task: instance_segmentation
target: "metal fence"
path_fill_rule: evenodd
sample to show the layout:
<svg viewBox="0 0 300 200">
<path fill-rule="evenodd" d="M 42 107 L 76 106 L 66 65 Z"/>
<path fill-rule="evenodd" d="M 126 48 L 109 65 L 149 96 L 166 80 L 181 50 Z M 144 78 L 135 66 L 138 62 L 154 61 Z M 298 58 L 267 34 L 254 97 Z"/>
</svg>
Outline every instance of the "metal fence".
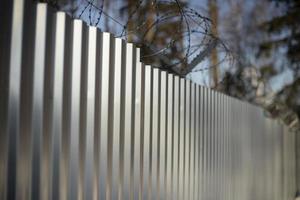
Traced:
<svg viewBox="0 0 300 200">
<path fill-rule="evenodd" d="M 73 20 L 61 12 L 54 12 L 44 4 L 34 4 L 30 1 L 20 0 L 5 0 L 1 2 L 0 61 L 0 199 L 139 199 L 198 200 L 285 200 L 292 199 L 295 193 L 295 136 L 276 122 L 265 118 L 259 108 L 201 86 L 195 84 L 190 81 L 141 63 L 139 49 L 93 27 L 89 27 L 80 20 Z"/>
</svg>

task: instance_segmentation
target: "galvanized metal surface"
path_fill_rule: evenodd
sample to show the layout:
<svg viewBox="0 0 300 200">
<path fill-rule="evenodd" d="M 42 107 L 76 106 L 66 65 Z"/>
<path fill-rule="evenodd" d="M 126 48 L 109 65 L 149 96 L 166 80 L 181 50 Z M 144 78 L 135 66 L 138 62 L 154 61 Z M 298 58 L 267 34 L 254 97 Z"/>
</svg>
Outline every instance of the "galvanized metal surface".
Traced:
<svg viewBox="0 0 300 200">
<path fill-rule="evenodd" d="M 292 199 L 295 193 L 295 134 L 289 132 L 276 122 L 265 118 L 261 110 L 256 107 L 203 87 L 196 85 L 190 81 L 141 63 L 139 49 L 93 27 L 89 27 L 79 20 L 72 20 L 62 12 L 55 13 L 45 4 L 34 4 L 30 1 L 18 0 L 11 1 L 5 0 L 0 10 L 5 16 L 0 19 L 5 31 L 1 31 L 0 44 L 0 93 L 0 199 L 145 199 L 194 200 L 198 199 L 251 200 L 285 200 Z"/>
</svg>

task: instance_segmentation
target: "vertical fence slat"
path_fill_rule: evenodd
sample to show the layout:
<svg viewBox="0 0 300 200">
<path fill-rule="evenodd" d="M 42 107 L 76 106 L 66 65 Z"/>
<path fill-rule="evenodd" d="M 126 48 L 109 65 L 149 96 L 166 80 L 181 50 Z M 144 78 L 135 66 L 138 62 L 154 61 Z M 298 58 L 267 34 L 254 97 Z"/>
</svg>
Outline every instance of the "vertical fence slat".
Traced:
<svg viewBox="0 0 300 200">
<path fill-rule="evenodd" d="M 201 198 L 205 199 L 207 194 L 206 188 L 207 189 L 206 184 L 207 186 L 208 168 L 207 164 L 208 150 L 208 141 L 207 137 L 208 129 L 208 90 L 207 88 L 203 88 L 203 93 L 201 100 L 203 100 L 203 104 L 202 106 L 203 110 L 202 114 L 203 120 L 203 138 L 202 142 L 203 146 L 203 154 L 202 152 L 203 157 L 202 170 L 203 177 L 201 181 Z"/>
<path fill-rule="evenodd" d="M 189 170 L 189 175 L 188 179 L 189 183 L 189 187 L 187 192 L 189 193 L 190 197 L 191 200 L 193 200 L 195 199 L 195 195 L 194 184 L 195 186 L 194 178 L 196 174 L 195 171 L 195 144 L 196 140 L 195 133 L 195 109 L 196 111 L 195 102 L 195 86 L 197 86 L 193 83 L 192 82 L 190 91 L 191 95 L 190 116 L 191 116 L 190 121 L 190 138 L 189 145 L 190 143 L 189 154 L 190 165 Z"/>
<path fill-rule="evenodd" d="M 20 119 L 21 89 L 21 75 L 22 47 L 22 39 L 24 19 L 23 20 L 24 10 L 24 1 L 15 0 L 12 2 L 11 29 L 10 54 L 9 63 L 8 105 L 8 109 L 7 130 L 8 137 L 7 164 L 6 168 L 7 172 L 6 179 L 6 195 L 6 199 L 16 199 L 17 188 L 17 165 L 19 165 L 18 158 L 19 141 L 20 127 Z"/>
<path fill-rule="evenodd" d="M 95 99 L 96 77 L 96 55 L 97 29 L 94 27 L 90 27 L 88 31 L 88 44 L 87 73 L 87 77 L 86 108 L 86 126 L 85 135 L 86 139 L 85 150 L 85 155 L 84 178 L 84 199 L 93 199 L 94 195 L 93 187 L 94 167 L 94 142 L 95 124 L 94 126 L 95 120 Z"/>
<path fill-rule="evenodd" d="M 159 181 L 158 187 L 159 199 L 164 200 L 166 199 L 166 175 L 167 171 L 166 167 L 167 155 L 167 145 L 168 147 L 167 140 L 167 106 L 170 102 L 171 101 L 167 101 L 168 97 L 167 88 L 167 83 L 168 79 L 167 72 L 163 71 L 161 72 L 160 85 L 160 111 L 159 109 L 160 117 L 160 127 L 159 125 L 160 131 L 160 137 L 159 141 L 160 141 L 159 147 L 160 145 L 159 152 L 159 168 L 158 175 Z"/>
<path fill-rule="evenodd" d="M 136 49 L 136 60 L 133 62 L 136 62 L 135 79 L 135 91 L 134 120 L 134 163 L 133 170 L 134 182 L 133 186 L 134 190 L 134 200 L 141 200 L 142 198 L 142 178 L 141 180 L 142 172 L 142 158 L 141 160 L 142 152 L 142 140 L 141 142 L 142 136 L 142 102 L 142 79 L 144 78 L 143 74 L 143 70 L 140 61 L 140 49 Z"/>
<path fill-rule="evenodd" d="M 218 189 L 216 183 L 216 165 L 215 167 L 216 161 L 216 142 L 217 126 L 218 120 L 217 122 L 216 113 L 216 108 L 217 98 L 216 94 L 214 90 L 211 90 L 211 134 L 210 132 L 211 138 L 211 149 L 210 147 L 211 152 L 210 156 L 211 160 L 211 178 L 210 192 L 209 190 L 210 195 L 213 199 L 217 199 Z M 212 190 L 213 187 L 216 192 L 213 192 L 213 188 Z"/>
<path fill-rule="evenodd" d="M 185 182 L 184 175 L 185 159 L 184 161 L 185 155 L 185 148 L 184 150 L 185 144 L 185 137 L 186 133 L 185 131 L 186 125 L 185 121 L 186 117 L 186 111 L 185 106 L 186 98 L 186 80 L 182 78 L 180 80 L 180 96 L 179 113 L 179 117 L 180 121 L 179 126 L 179 143 L 178 160 L 179 164 L 178 173 L 178 183 L 177 187 L 178 199 L 185 199 L 184 194 Z"/>
<path fill-rule="evenodd" d="M 204 191 L 203 186 L 204 176 L 205 178 L 204 169 L 204 162 L 205 156 L 204 141 L 205 143 L 204 136 L 205 121 L 204 115 L 205 111 L 204 102 L 205 92 L 205 88 L 204 88 L 200 86 L 198 90 L 198 98 L 197 102 L 198 106 L 197 110 L 198 114 L 197 113 L 198 119 L 198 126 L 197 124 L 198 130 L 198 157 L 198 167 L 199 165 L 198 172 L 198 199 L 202 199 Z"/>
<path fill-rule="evenodd" d="M 212 170 L 213 170 L 212 165 L 212 158 L 213 160 L 212 151 L 212 136 L 213 132 L 212 132 L 214 120 L 213 122 L 213 99 L 211 98 L 212 94 L 212 92 L 211 90 L 207 90 L 207 105 L 208 109 L 207 122 L 208 129 L 207 130 L 207 166 L 206 170 L 207 176 L 206 182 L 207 180 L 206 187 L 206 194 L 207 198 L 213 198 L 213 195 L 216 193 L 212 193 Z"/>
<path fill-rule="evenodd" d="M 160 89 L 160 71 L 158 68 L 154 68 L 153 70 L 152 95 L 152 131 L 151 136 L 152 134 L 151 145 L 151 175 L 151 195 L 151 199 L 157 199 L 158 197 L 158 193 L 157 195 L 158 189 L 158 168 L 159 150 L 160 148 L 159 143 L 160 131 L 159 127 L 160 115 L 159 111 L 160 107 L 160 93 L 159 95 Z"/>
<path fill-rule="evenodd" d="M 124 130 L 124 154 L 123 158 L 124 172 L 123 170 L 124 179 L 122 183 L 123 187 L 124 199 L 133 199 L 132 191 L 133 187 L 132 183 L 133 181 L 132 177 L 133 175 L 131 171 L 132 165 L 133 155 L 132 153 L 134 142 L 132 142 L 133 136 L 134 122 L 133 118 L 134 112 L 134 90 L 134 85 L 135 81 L 133 80 L 135 77 L 134 73 L 136 64 L 134 63 L 136 54 L 135 53 L 136 49 L 134 48 L 132 44 L 126 44 L 126 57 L 125 78 L 125 84 L 122 89 L 124 97 L 125 98 L 123 118 L 121 119 L 121 123 L 123 123 Z"/>
<path fill-rule="evenodd" d="M 59 12 L 55 16 L 55 41 L 54 47 L 53 76 L 53 103 L 52 118 L 51 131 L 52 129 L 51 138 L 51 159 L 50 186 L 49 199 L 59 199 L 61 180 L 60 176 L 61 158 L 62 131 L 63 111 L 63 90 L 64 64 L 64 60 L 65 26 L 65 13 Z"/>
<path fill-rule="evenodd" d="M 179 146 L 179 124 L 180 120 L 179 116 L 180 112 L 180 103 L 179 105 L 180 97 L 180 80 L 178 76 L 175 76 L 174 83 L 174 111 L 173 136 L 172 156 L 173 169 L 172 172 L 172 194 L 171 199 L 177 200 L 179 198 L 178 195 L 178 182 L 179 176 L 178 172 L 179 166 L 178 160 Z"/>
<path fill-rule="evenodd" d="M 9 139 L 8 128 L 8 123 L 9 93 L 10 87 L 9 83 L 10 73 L 9 75 L 10 67 L 10 62 L 12 33 L 12 22 L 14 13 L 13 12 L 14 1 L 8 0 L 2 1 L 2 5 L 0 8 L 1 17 L 0 20 L 0 24 L 2 24 L 2 29 L 7 31 L 2 31 L 0 35 L 0 114 L 0 160 L 0 199 L 6 199 L 7 178 L 7 174 L 8 148 Z M 19 26 L 23 26 L 21 20 Z M 23 2 L 20 2 L 22 7 Z M 17 81 L 18 81 L 18 75 L 17 77 Z"/>
<path fill-rule="evenodd" d="M 190 185 L 189 182 L 190 162 L 190 136 L 191 132 L 190 131 L 190 124 L 191 120 L 190 113 L 191 104 L 190 100 L 191 90 L 191 82 L 188 80 L 186 80 L 186 85 L 185 104 L 185 118 L 184 137 L 184 160 L 183 158 L 184 164 L 184 179 L 183 184 L 184 182 L 183 189 L 183 198 L 189 200 L 190 195 L 189 194 L 189 189 Z"/>
<path fill-rule="evenodd" d="M 80 89 L 81 63 L 82 27 L 82 22 L 79 20 L 74 20 L 72 26 L 73 24 L 73 28 L 72 33 L 73 34 L 72 41 L 72 54 L 71 67 L 72 65 L 71 74 L 71 88 L 70 117 L 70 154 L 69 175 L 69 199 L 74 199 L 78 198 L 79 170 L 79 135 L 80 113 Z"/>
<path fill-rule="evenodd" d="M 195 122 L 194 120 L 195 128 L 195 140 L 194 155 L 195 161 L 194 159 L 195 164 L 195 168 L 194 185 L 194 198 L 195 200 L 200 199 L 200 192 L 201 179 L 202 179 L 201 175 L 202 167 L 202 163 L 201 161 L 202 157 L 201 152 L 202 154 L 201 145 L 202 140 L 201 139 L 202 133 L 200 128 L 202 124 L 202 118 L 200 118 L 201 110 L 199 109 L 203 108 L 201 106 L 200 98 L 202 89 L 203 88 L 195 84 Z"/>
<path fill-rule="evenodd" d="M 110 66 L 110 69 L 113 74 L 112 80 L 109 82 L 114 84 L 110 85 L 113 87 L 113 95 L 111 101 L 113 108 L 113 112 L 110 114 L 113 114 L 112 121 L 108 123 L 112 125 L 110 135 L 112 136 L 111 143 L 112 141 L 111 150 L 112 156 L 111 160 L 112 164 L 110 168 L 111 172 L 111 198 L 116 199 L 121 198 L 120 187 L 120 175 L 121 177 L 120 170 L 121 172 L 120 165 L 120 152 L 121 138 L 120 134 L 121 132 L 120 128 L 121 122 L 121 80 L 122 58 L 122 40 L 117 38 L 116 37 L 114 48 L 114 62 L 113 66 Z"/>
<path fill-rule="evenodd" d="M 219 181 L 218 181 L 220 192 L 220 197 L 221 195 L 224 199 L 226 198 L 225 196 L 224 185 L 225 187 L 224 176 L 225 172 L 224 171 L 225 168 L 224 163 L 225 154 L 223 153 L 225 152 L 224 145 L 225 141 L 224 134 L 224 130 L 223 126 L 224 120 L 222 120 L 223 109 L 222 100 L 222 95 L 220 92 L 218 100 L 219 113 L 218 111 L 219 127 L 219 135 L 218 137 L 220 141 L 219 143 L 218 154 L 219 163 L 218 164 L 218 171 Z"/>
<path fill-rule="evenodd" d="M 101 92 L 100 103 L 100 132 L 99 130 L 100 135 L 99 140 L 100 138 L 99 169 L 99 193 L 100 199 L 105 199 L 107 195 L 106 190 L 107 192 L 107 184 L 108 176 L 107 178 L 108 170 L 108 165 L 107 167 L 108 161 L 108 111 L 109 105 L 108 107 L 109 87 L 109 72 L 111 44 L 111 35 L 108 33 L 102 33 L 102 49 L 106 50 L 101 52 L 101 79 L 100 88 Z"/>
<path fill-rule="evenodd" d="M 33 89 L 33 96 L 32 119 L 32 141 L 31 145 L 32 149 L 31 184 L 31 199 L 40 199 L 41 191 L 41 178 L 42 146 L 43 118 L 43 106 L 44 84 L 45 58 L 46 40 L 46 36 L 47 4 L 43 3 L 37 5 L 36 18 L 35 43 L 34 50 Z"/>
<path fill-rule="evenodd" d="M 150 191 L 150 177 L 151 179 L 150 170 L 150 153 L 151 149 L 150 143 L 151 135 L 151 109 L 152 111 L 151 104 L 151 94 L 152 74 L 152 70 L 151 66 L 147 65 L 145 65 L 145 69 L 144 88 L 144 100 L 143 127 L 143 167 L 142 165 L 143 173 L 142 175 L 143 179 L 143 188 L 142 193 L 143 191 L 142 199 L 149 199 Z"/>
<path fill-rule="evenodd" d="M 166 171 L 166 198 L 167 200 L 171 200 L 172 199 L 173 183 L 173 145 L 173 138 L 174 110 L 174 103 L 173 105 L 174 97 L 174 77 L 172 74 L 168 74 L 167 79 L 167 97 L 168 101 L 167 108 L 167 146 L 166 144 L 167 150 Z"/>
</svg>

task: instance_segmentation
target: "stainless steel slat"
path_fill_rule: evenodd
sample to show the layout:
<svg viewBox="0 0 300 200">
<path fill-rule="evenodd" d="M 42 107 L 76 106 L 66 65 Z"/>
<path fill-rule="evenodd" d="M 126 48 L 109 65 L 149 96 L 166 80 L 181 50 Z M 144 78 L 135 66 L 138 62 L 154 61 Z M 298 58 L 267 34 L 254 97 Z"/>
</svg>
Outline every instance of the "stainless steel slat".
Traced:
<svg viewBox="0 0 300 200">
<path fill-rule="evenodd" d="M 60 188 L 61 183 L 62 179 L 60 178 L 62 174 L 61 175 L 60 169 L 62 165 L 61 163 L 62 157 L 61 153 L 62 149 L 61 144 L 62 146 L 63 116 L 63 92 L 64 64 L 64 60 L 65 28 L 65 13 L 61 12 L 57 12 L 55 16 L 55 42 L 53 50 L 54 50 L 53 73 L 53 105 L 51 131 L 52 129 L 51 144 L 51 161 L 50 184 L 49 199 L 59 199 L 61 189 Z"/>
<path fill-rule="evenodd" d="M 215 199 L 217 198 L 218 190 L 217 186 L 216 185 L 216 168 L 215 163 L 216 165 L 216 142 L 217 126 L 216 107 L 217 100 L 216 96 L 217 97 L 214 90 L 211 90 L 211 134 L 210 132 L 211 140 L 210 156 L 211 160 L 211 174 L 210 179 L 211 183 L 209 188 L 211 189 L 209 191 L 211 198 Z M 214 187 L 216 192 L 213 192 L 213 189 Z"/>
<path fill-rule="evenodd" d="M 203 158 L 202 169 L 203 177 L 201 181 L 201 199 L 205 199 L 207 194 L 207 189 L 208 171 L 208 165 L 207 167 L 208 159 L 208 113 L 209 109 L 208 104 L 208 90 L 207 88 L 203 88 L 203 98 L 202 96 L 203 102 L 203 125 L 203 143 L 202 141 L 203 147 L 203 154 L 202 152 Z"/>
<path fill-rule="evenodd" d="M 190 186 L 189 182 L 190 176 L 189 178 L 190 172 L 190 144 L 191 126 L 190 128 L 191 122 L 191 116 L 190 118 L 191 110 L 191 83 L 188 79 L 186 82 L 185 107 L 185 121 L 184 148 L 184 179 L 183 197 L 188 200 L 190 199 L 190 195 L 189 190 Z"/>
<path fill-rule="evenodd" d="M 167 148 L 166 171 L 166 199 L 168 200 L 172 199 L 173 185 L 173 139 L 174 115 L 174 106 L 173 102 L 174 98 L 174 77 L 172 74 L 168 74 L 167 77 L 167 102 L 168 100 L 167 109 L 167 140 L 166 138 L 167 142 L 166 146 Z"/>
<path fill-rule="evenodd" d="M 187 193 L 188 191 L 190 198 L 188 199 L 194 200 L 195 198 L 195 185 L 194 179 L 196 175 L 195 170 L 195 144 L 196 140 L 195 133 L 195 113 L 196 115 L 195 109 L 196 111 L 195 100 L 196 91 L 195 89 L 196 85 L 193 83 L 191 83 L 191 87 L 190 91 L 191 95 L 190 94 L 191 99 L 190 110 L 190 137 L 189 146 L 190 144 L 189 153 L 190 166 L 189 169 L 189 175 L 188 179 L 189 183 L 189 187 Z"/>
<path fill-rule="evenodd" d="M 100 199 L 106 199 L 108 195 L 108 183 L 107 185 L 108 179 L 108 136 L 108 113 L 109 105 L 108 101 L 109 93 L 109 73 L 111 45 L 111 41 L 112 39 L 110 33 L 102 33 L 102 49 L 106 50 L 101 52 L 102 61 L 101 59 L 101 79 L 100 88 L 101 92 L 100 105 L 100 138 L 99 136 L 100 141 L 99 166 L 99 195 Z"/>
<path fill-rule="evenodd" d="M 160 126 L 160 115 L 159 111 L 160 107 L 160 71 L 157 67 L 153 69 L 152 90 L 152 127 L 151 132 L 152 130 L 151 137 L 152 135 L 151 146 L 151 190 L 150 194 L 152 194 L 150 199 L 157 199 L 158 197 L 158 185 L 159 187 L 158 180 L 159 182 L 158 176 L 159 152 L 160 144 L 159 146 L 160 129 L 159 124 Z"/>
<path fill-rule="evenodd" d="M 20 119 L 21 89 L 21 74 L 22 44 L 22 38 L 24 22 L 23 16 L 24 14 L 24 1 L 14 0 L 12 5 L 11 26 L 10 56 L 9 61 L 8 99 L 7 134 L 8 142 L 7 149 L 7 165 L 6 185 L 5 187 L 7 193 L 2 196 L 6 196 L 6 199 L 16 199 L 17 188 L 17 165 L 19 165 L 18 156 L 19 145 L 20 123 Z"/>
<path fill-rule="evenodd" d="M 173 113 L 174 117 L 173 130 L 173 136 L 172 155 L 172 163 L 173 165 L 172 176 L 171 199 L 173 200 L 179 199 L 178 194 L 178 190 L 179 170 L 178 156 L 179 154 L 179 123 L 180 117 L 179 119 L 180 111 L 180 103 L 179 105 L 180 97 L 180 80 L 178 76 L 175 76 L 174 79 L 174 109 Z"/>
<path fill-rule="evenodd" d="M 89 27 L 88 32 L 88 40 L 86 41 L 88 44 L 88 54 L 86 66 L 87 68 L 87 80 L 86 103 L 86 117 L 85 142 L 84 178 L 84 199 L 93 199 L 95 195 L 93 186 L 94 182 L 93 177 L 95 176 L 94 165 L 94 149 L 95 117 L 95 107 L 96 73 L 96 63 L 97 47 L 96 49 L 97 41 L 97 36 L 98 36 L 96 27 Z"/>
<path fill-rule="evenodd" d="M 133 199 L 133 171 L 131 171 L 132 167 L 133 156 L 132 151 L 134 143 L 132 143 L 134 129 L 133 110 L 134 112 L 135 99 L 133 98 L 134 88 L 135 69 L 136 65 L 135 61 L 136 57 L 136 48 L 131 44 L 126 44 L 126 60 L 125 73 L 122 78 L 126 79 L 122 82 L 125 83 L 122 89 L 124 95 L 125 101 L 123 105 L 124 115 L 120 122 L 124 121 L 123 122 L 124 132 L 124 148 L 123 165 L 124 167 L 123 172 L 124 178 L 122 184 L 123 188 L 123 199 Z"/>
<path fill-rule="evenodd" d="M 120 137 L 121 132 L 120 128 L 121 124 L 121 80 L 122 58 L 122 51 L 125 49 L 122 49 L 122 39 L 116 38 L 114 42 L 114 51 L 113 56 L 114 64 L 110 68 L 112 74 L 110 82 L 112 87 L 112 97 L 109 101 L 111 102 L 112 110 L 112 120 L 108 123 L 112 126 L 109 129 L 109 133 L 112 138 L 111 141 L 111 146 L 109 147 L 111 152 L 112 157 L 110 162 L 109 158 L 109 163 L 111 162 L 111 166 L 109 166 L 109 170 L 111 170 L 111 177 L 108 179 L 111 179 L 110 192 L 112 193 L 108 196 L 113 199 L 117 199 L 121 198 L 121 185 L 120 180 L 121 174 L 120 157 L 121 135 Z"/>
<path fill-rule="evenodd" d="M 80 97 L 81 63 L 82 27 L 82 21 L 78 20 L 74 20 L 72 24 L 73 28 L 72 33 L 73 34 L 72 39 L 72 46 L 71 65 L 72 69 L 71 74 L 71 84 L 70 119 L 70 151 L 69 178 L 68 199 L 77 199 L 79 194 L 78 195 L 79 179 L 79 138 L 80 126 L 79 128 L 80 120 Z"/>
<path fill-rule="evenodd" d="M 203 198 L 204 190 L 204 186 L 203 188 L 204 182 L 204 176 L 205 178 L 204 171 L 204 163 L 205 155 L 204 142 L 205 142 L 204 138 L 205 118 L 204 119 L 205 109 L 205 103 L 204 99 L 205 95 L 205 88 L 200 86 L 199 88 L 198 95 L 198 109 L 197 107 L 198 115 L 198 126 L 197 124 L 198 130 L 198 155 L 198 167 L 199 165 L 198 172 L 198 199 L 202 199 Z"/>
<path fill-rule="evenodd" d="M 201 114 L 202 104 L 202 100 L 200 103 L 200 99 L 202 94 L 202 87 L 195 85 L 195 133 L 194 137 L 195 141 L 195 146 L 194 155 L 195 161 L 194 159 L 195 164 L 195 168 L 194 185 L 194 198 L 195 200 L 200 199 L 201 191 L 201 189 L 200 191 L 202 176 L 201 178 L 202 172 L 202 152 L 203 152 L 201 148 L 202 147 L 201 142 L 202 144 L 202 136 L 203 134 L 200 127 L 203 127 L 202 119 Z"/>
<path fill-rule="evenodd" d="M 37 5 L 36 17 L 35 34 L 34 58 L 33 79 L 33 93 L 32 122 L 32 134 L 31 149 L 32 153 L 31 174 L 31 199 L 40 199 L 41 191 L 41 178 L 42 146 L 43 118 L 43 110 L 44 80 L 45 62 L 46 36 L 47 4 L 43 3 Z"/>
<path fill-rule="evenodd" d="M 150 143 L 151 135 L 150 137 L 151 131 L 151 109 L 152 111 L 151 104 L 151 96 L 152 74 L 152 70 L 151 66 L 147 65 L 145 65 L 145 69 L 144 88 L 144 100 L 143 127 L 143 156 L 142 177 L 143 183 L 142 194 L 142 199 L 149 199 L 150 193 L 151 192 L 150 187 L 151 174 L 150 173 L 150 154 L 151 148 Z"/>
<path fill-rule="evenodd" d="M 136 62 L 135 79 L 135 95 L 134 116 L 134 161 L 133 172 L 134 172 L 133 176 L 134 181 L 133 186 L 134 190 L 134 199 L 137 200 L 141 200 L 142 198 L 142 160 L 142 147 L 143 149 L 142 142 L 142 117 L 142 89 L 143 85 L 142 81 L 144 77 L 144 72 L 140 62 L 140 49 L 137 49 L 136 54 L 136 60 L 133 62 Z"/>
<path fill-rule="evenodd" d="M 186 101 L 186 80 L 182 78 L 180 80 L 180 90 L 179 117 L 179 141 L 178 139 L 179 145 L 177 157 L 178 161 L 178 178 L 177 182 L 178 182 L 177 188 L 176 190 L 178 194 L 178 199 L 184 199 L 184 193 L 185 181 L 184 177 L 185 157 L 185 137 L 187 133 L 186 132 L 186 125 L 185 121 L 186 117 L 186 107 L 185 109 Z"/>
<path fill-rule="evenodd" d="M 167 108 L 169 101 L 167 101 L 168 97 L 167 89 L 168 83 L 168 76 L 167 72 L 163 71 L 161 72 L 160 83 L 160 111 L 159 109 L 160 116 L 159 121 L 160 127 L 159 125 L 160 130 L 159 131 L 160 135 L 159 140 L 159 163 L 158 180 L 159 178 L 158 185 L 158 189 L 159 199 L 164 200 L 166 199 L 166 187 L 167 181 L 166 183 L 167 171 L 166 165 L 167 157 L 167 122 L 168 118 L 167 113 Z"/>
</svg>

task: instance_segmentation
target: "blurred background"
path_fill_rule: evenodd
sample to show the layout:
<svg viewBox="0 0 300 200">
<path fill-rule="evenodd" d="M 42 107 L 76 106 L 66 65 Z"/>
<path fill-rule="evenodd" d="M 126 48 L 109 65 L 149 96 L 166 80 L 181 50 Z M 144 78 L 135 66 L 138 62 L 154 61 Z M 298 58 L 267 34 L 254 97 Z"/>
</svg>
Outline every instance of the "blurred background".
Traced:
<svg viewBox="0 0 300 200">
<path fill-rule="evenodd" d="M 281 119 L 290 129 L 300 131 L 299 117 L 300 113 L 300 72 L 299 68 L 300 58 L 300 0 L 294 0 L 173 0 L 72 0 L 46 0 L 57 9 L 66 11 L 74 18 L 80 18 L 90 25 L 99 27 L 103 31 L 107 31 L 132 43 L 141 48 L 142 62 L 161 68 L 192 80 L 197 83 L 263 107 L 269 117 Z"/>
</svg>

